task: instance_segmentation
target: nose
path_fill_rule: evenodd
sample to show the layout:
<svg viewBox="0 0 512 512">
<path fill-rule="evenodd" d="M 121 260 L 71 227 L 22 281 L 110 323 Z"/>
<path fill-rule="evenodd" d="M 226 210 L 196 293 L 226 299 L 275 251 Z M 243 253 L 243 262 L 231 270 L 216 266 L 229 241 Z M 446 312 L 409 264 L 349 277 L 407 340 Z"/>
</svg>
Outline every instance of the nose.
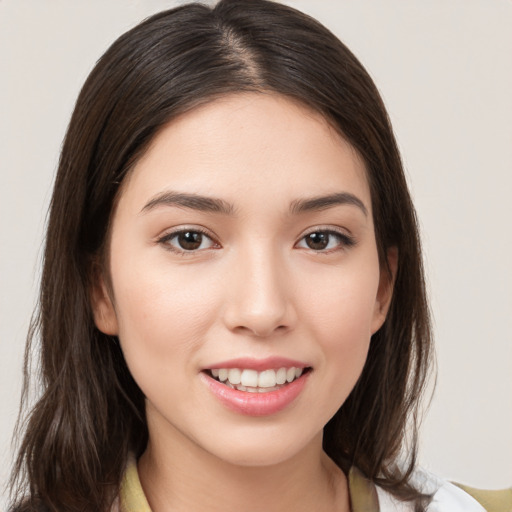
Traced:
<svg viewBox="0 0 512 512">
<path fill-rule="evenodd" d="M 265 338 L 278 333 L 284 333 L 293 329 L 297 318 L 293 302 L 291 280 L 284 264 L 278 256 L 268 251 L 259 250 L 249 254 L 240 255 L 230 274 L 229 281 L 226 285 L 228 299 L 224 314 L 224 320 L 227 327 L 232 331 L 256 337 Z"/>
</svg>

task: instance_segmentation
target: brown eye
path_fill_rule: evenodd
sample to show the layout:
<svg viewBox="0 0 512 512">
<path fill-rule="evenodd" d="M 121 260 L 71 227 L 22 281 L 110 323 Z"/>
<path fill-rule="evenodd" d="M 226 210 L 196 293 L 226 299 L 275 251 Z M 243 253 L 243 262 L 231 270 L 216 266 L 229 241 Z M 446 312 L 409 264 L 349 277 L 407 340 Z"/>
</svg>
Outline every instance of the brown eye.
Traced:
<svg viewBox="0 0 512 512">
<path fill-rule="evenodd" d="M 180 248 L 185 250 L 190 251 L 196 250 L 200 248 L 203 240 L 203 236 L 202 233 L 190 231 L 180 233 L 176 236 L 176 240 Z"/>
<path fill-rule="evenodd" d="M 311 233 L 305 237 L 305 242 L 307 246 L 311 249 L 316 250 L 324 250 L 329 244 L 331 234 L 326 232 L 315 232 Z"/>
<path fill-rule="evenodd" d="M 353 246 L 357 243 L 353 238 L 346 234 L 331 230 L 317 230 L 306 235 L 297 243 L 296 247 L 304 249 L 309 249 L 318 252 L 328 252 L 339 249 L 345 249 Z"/>
<path fill-rule="evenodd" d="M 208 235 L 198 230 L 187 229 L 178 231 L 168 234 L 157 241 L 166 248 L 178 253 L 196 252 L 205 249 L 215 248 L 217 245 Z"/>
</svg>

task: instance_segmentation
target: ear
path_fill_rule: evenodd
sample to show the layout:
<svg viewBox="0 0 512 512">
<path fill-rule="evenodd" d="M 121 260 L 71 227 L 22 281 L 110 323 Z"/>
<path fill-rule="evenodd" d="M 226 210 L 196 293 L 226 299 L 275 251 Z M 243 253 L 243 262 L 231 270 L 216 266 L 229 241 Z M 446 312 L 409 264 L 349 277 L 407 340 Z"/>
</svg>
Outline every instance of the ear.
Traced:
<svg viewBox="0 0 512 512">
<path fill-rule="evenodd" d="M 118 326 L 117 317 L 111 295 L 105 281 L 105 278 L 102 271 L 95 272 L 91 289 L 91 303 L 95 325 L 99 330 L 105 334 L 114 336 L 118 334 Z"/>
<path fill-rule="evenodd" d="M 376 298 L 372 326 L 372 334 L 378 331 L 383 324 L 386 318 L 392 298 L 398 263 L 398 249 L 395 247 L 388 248 L 387 255 L 386 254 L 388 269 L 384 264 L 381 268 L 379 285 Z"/>
</svg>

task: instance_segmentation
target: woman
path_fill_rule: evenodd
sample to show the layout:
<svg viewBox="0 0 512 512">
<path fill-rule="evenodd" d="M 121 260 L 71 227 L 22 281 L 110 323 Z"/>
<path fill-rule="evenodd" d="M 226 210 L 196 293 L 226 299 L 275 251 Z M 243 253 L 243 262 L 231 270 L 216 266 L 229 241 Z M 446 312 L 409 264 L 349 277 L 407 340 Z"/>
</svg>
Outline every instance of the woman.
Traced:
<svg viewBox="0 0 512 512">
<path fill-rule="evenodd" d="M 193 4 L 156 15 L 118 39 L 98 63 L 81 91 L 65 140 L 51 206 L 42 282 L 39 322 L 44 394 L 30 414 L 14 477 L 23 493 L 24 473 L 30 490 L 14 510 L 153 510 L 262 509 L 378 510 L 400 505 L 410 510 L 457 510 L 482 510 L 474 500 L 451 486 L 413 473 L 415 468 L 415 414 L 430 362 L 431 337 L 415 217 L 392 131 L 380 97 L 369 76 L 348 49 L 318 23 L 290 8 L 263 1 L 236 2 L 227 0 L 212 8 Z M 413 439 L 405 449 L 405 431 L 409 417 Z"/>
</svg>

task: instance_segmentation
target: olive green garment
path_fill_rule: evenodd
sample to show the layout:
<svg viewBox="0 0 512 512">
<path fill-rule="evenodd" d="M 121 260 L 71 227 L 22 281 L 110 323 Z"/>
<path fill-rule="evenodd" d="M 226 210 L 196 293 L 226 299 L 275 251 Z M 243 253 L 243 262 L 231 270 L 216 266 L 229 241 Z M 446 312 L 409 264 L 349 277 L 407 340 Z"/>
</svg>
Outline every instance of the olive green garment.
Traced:
<svg viewBox="0 0 512 512">
<path fill-rule="evenodd" d="M 119 500 L 119 506 L 120 512 L 151 512 L 151 510 L 142 488 L 139 478 L 135 459 L 131 458 L 128 463 L 127 468 L 121 486 Z M 374 484 L 368 480 L 356 469 L 352 468 L 349 473 L 348 478 L 352 512 L 379 512 L 378 498 Z"/>
<path fill-rule="evenodd" d="M 131 457 L 129 461 L 121 485 L 119 499 L 114 508 L 122 512 L 151 512 L 139 479 L 135 458 Z M 348 480 L 351 508 L 352 512 L 380 512 L 378 496 L 375 485 L 370 480 L 366 479 L 360 471 L 353 467 L 348 474 Z M 455 484 L 481 504 L 487 512 L 512 512 L 512 488 L 498 491 L 488 491 L 475 489 L 459 484 Z"/>
</svg>

